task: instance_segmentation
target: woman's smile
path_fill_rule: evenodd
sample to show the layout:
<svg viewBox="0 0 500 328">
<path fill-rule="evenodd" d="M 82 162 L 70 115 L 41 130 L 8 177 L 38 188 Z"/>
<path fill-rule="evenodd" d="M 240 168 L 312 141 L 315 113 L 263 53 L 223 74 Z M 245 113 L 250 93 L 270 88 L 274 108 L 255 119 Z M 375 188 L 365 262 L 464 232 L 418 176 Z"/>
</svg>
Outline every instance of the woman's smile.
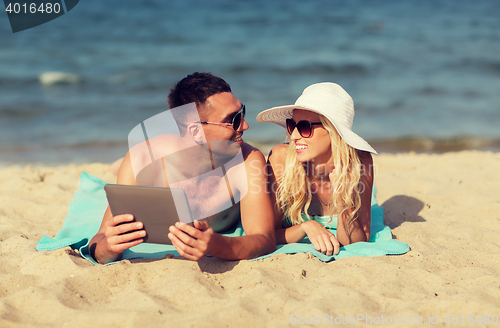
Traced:
<svg viewBox="0 0 500 328">
<path fill-rule="evenodd" d="M 306 150 L 307 150 L 308 146 L 304 144 L 297 144 L 296 142 L 296 151 L 297 153 L 301 153 Z"/>
</svg>

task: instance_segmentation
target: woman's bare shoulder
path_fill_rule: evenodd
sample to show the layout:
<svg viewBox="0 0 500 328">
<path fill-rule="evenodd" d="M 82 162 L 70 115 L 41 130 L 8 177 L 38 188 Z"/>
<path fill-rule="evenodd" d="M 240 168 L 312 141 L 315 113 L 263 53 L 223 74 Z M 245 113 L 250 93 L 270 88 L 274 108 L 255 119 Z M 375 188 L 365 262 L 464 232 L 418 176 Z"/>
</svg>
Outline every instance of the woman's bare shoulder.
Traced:
<svg viewBox="0 0 500 328">
<path fill-rule="evenodd" d="M 373 178 L 373 167 L 374 169 L 372 154 L 369 152 L 364 151 L 360 151 L 358 154 L 360 160 L 361 168 L 361 175 L 365 177 L 369 177 Z"/>
<path fill-rule="evenodd" d="M 368 165 L 373 163 L 372 153 L 365 151 L 359 151 L 358 154 L 361 164 Z"/>
<path fill-rule="evenodd" d="M 288 143 L 282 143 L 284 144 L 279 144 L 273 147 L 268 156 L 268 161 L 272 164 L 270 165 L 279 164 L 284 164 L 286 160 L 286 155 L 289 145 Z"/>
</svg>

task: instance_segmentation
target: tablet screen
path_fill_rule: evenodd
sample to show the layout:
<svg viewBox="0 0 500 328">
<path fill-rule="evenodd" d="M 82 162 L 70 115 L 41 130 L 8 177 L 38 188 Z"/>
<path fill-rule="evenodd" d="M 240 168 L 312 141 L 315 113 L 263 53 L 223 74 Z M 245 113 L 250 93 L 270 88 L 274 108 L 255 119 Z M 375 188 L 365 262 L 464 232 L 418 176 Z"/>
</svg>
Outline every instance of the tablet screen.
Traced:
<svg viewBox="0 0 500 328">
<path fill-rule="evenodd" d="M 152 243 L 167 244 L 171 245 L 171 241 L 168 237 L 169 227 L 179 221 L 185 223 L 192 223 L 192 219 L 188 201 L 184 191 L 182 189 L 149 187 L 111 184 L 107 184 L 104 188 L 106 193 L 111 211 L 114 216 L 124 214 L 132 214 L 135 221 L 142 222 L 147 234 L 144 239 L 144 242 Z"/>
</svg>

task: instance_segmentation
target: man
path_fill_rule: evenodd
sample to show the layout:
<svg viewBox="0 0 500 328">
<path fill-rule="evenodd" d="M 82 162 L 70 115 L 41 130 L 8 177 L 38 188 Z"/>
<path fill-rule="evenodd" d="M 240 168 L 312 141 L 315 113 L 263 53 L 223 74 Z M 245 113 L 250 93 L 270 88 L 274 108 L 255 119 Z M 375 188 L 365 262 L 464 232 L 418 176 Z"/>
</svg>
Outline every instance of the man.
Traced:
<svg viewBox="0 0 500 328">
<path fill-rule="evenodd" d="M 174 183 L 185 184 L 187 180 L 192 185 L 187 187 L 188 199 L 190 190 L 196 189 L 197 198 L 190 199 L 190 203 L 196 210 L 200 217 L 205 217 L 202 213 L 214 213 L 214 208 L 223 209 L 219 190 L 221 185 L 228 186 L 232 199 L 240 201 L 226 210 L 225 218 L 235 214 L 234 209 L 239 210 L 245 236 L 237 237 L 227 237 L 215 232 L 212 226 L 219 226 L 219 230 L 226 228 L 218 215 L 211 220 L 195 220 L 193 226 L 179 223 L 170 227 L 168 237 L 181 256 L 196 261 L 208 254 L 222 259 L 233 260 L 252 258 L 275 251 L 275 241 L 271 202 L 270 197 L 266 192 L 265 159 L 261 152 L 242 141 L 243 132 L 249 128 L 244 118 L 245 108 L 232 92 L 229 85 L 222 79 L 207 73 L 194 73 L 181 80 L 170 91 L 167 102 L 179 126 L 180 136 L 162 135 L 150 139 L 142 145 L 161 144 L 165 154 L 171 154 L 148 166 L 144 164 L 144 158 L 135 154 L 147 154 L 147 151 L 137 151 L 136 147 L 131 149 L 125 157 L 118 173 L 117 184 L 136 185 L 160 185 L 174 188 Z M 90 241 L 91 252 L 96 260 L 102 264 L 119 259 L 123 251 L 142 242 L 146 233 L 141 222 L 133 222 L 133 216 L 128 214 L 113 216 L 108 205 L 99 232 Z M 207 171 L 207 167 L 214 170 L 235 153 L 231 151 L 235 144 L 241 148 L 242 163 L 229 168 L 224 175 L 225 181 L 212 176 L 203 180 L 196 177 Z M 245 186 L 241 188 L 241 183 L 232 183 L 226 178 L 231 172 L 233 177 L 244 171 L 247 174 L 242 178 Z M 203 155 L 208 148 L 209 160 L 202 160 Z M 196 115 L 188 110 L 192 102 L 195 109 Z M 199 194 L 204 192 L 211 198 L 203 199 Z M 187 162 L 196 163 L 196 166 L 192 165 L 185 167 Z M 241 192 L 241 199 L 237 199 L 237 192 Z M 198 181 L 197 186 L 193 186 L 193 181 Z M 186 178 L 194 170 L 198 171 Z M 137 167 L 142 169 L 139 173 Z"/>
</svg>

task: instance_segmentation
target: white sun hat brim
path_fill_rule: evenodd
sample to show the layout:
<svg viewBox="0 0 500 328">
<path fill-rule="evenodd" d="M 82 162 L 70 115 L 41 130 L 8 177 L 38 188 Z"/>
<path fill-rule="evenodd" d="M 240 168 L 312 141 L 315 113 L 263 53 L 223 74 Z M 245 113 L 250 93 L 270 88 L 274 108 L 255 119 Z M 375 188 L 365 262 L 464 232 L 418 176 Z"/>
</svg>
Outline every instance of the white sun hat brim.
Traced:
<svg viewBox="0 0 500 328">
<path fill-rule="evenodd" d="M 378 154 L 365 140 L 352 131 L 352 125 L 354 114 L 354 105 L 352 99 L 344 89 L 335 83 L 326 82 L 314 84 L 306 88 L 297 100 L 294 105 L 279 106 L 265 110 L 258 114 L 257 119 L 258 122 L 269 122 L 277 124 L 286 129 L 286 119 L 292 118 L 294 109 L 299 109 L 311 111 L 324 116 L 332 123 L 341 137 L 347 144 L 356 149 L 366 151 L 374 154 Z"/>
</svg>

